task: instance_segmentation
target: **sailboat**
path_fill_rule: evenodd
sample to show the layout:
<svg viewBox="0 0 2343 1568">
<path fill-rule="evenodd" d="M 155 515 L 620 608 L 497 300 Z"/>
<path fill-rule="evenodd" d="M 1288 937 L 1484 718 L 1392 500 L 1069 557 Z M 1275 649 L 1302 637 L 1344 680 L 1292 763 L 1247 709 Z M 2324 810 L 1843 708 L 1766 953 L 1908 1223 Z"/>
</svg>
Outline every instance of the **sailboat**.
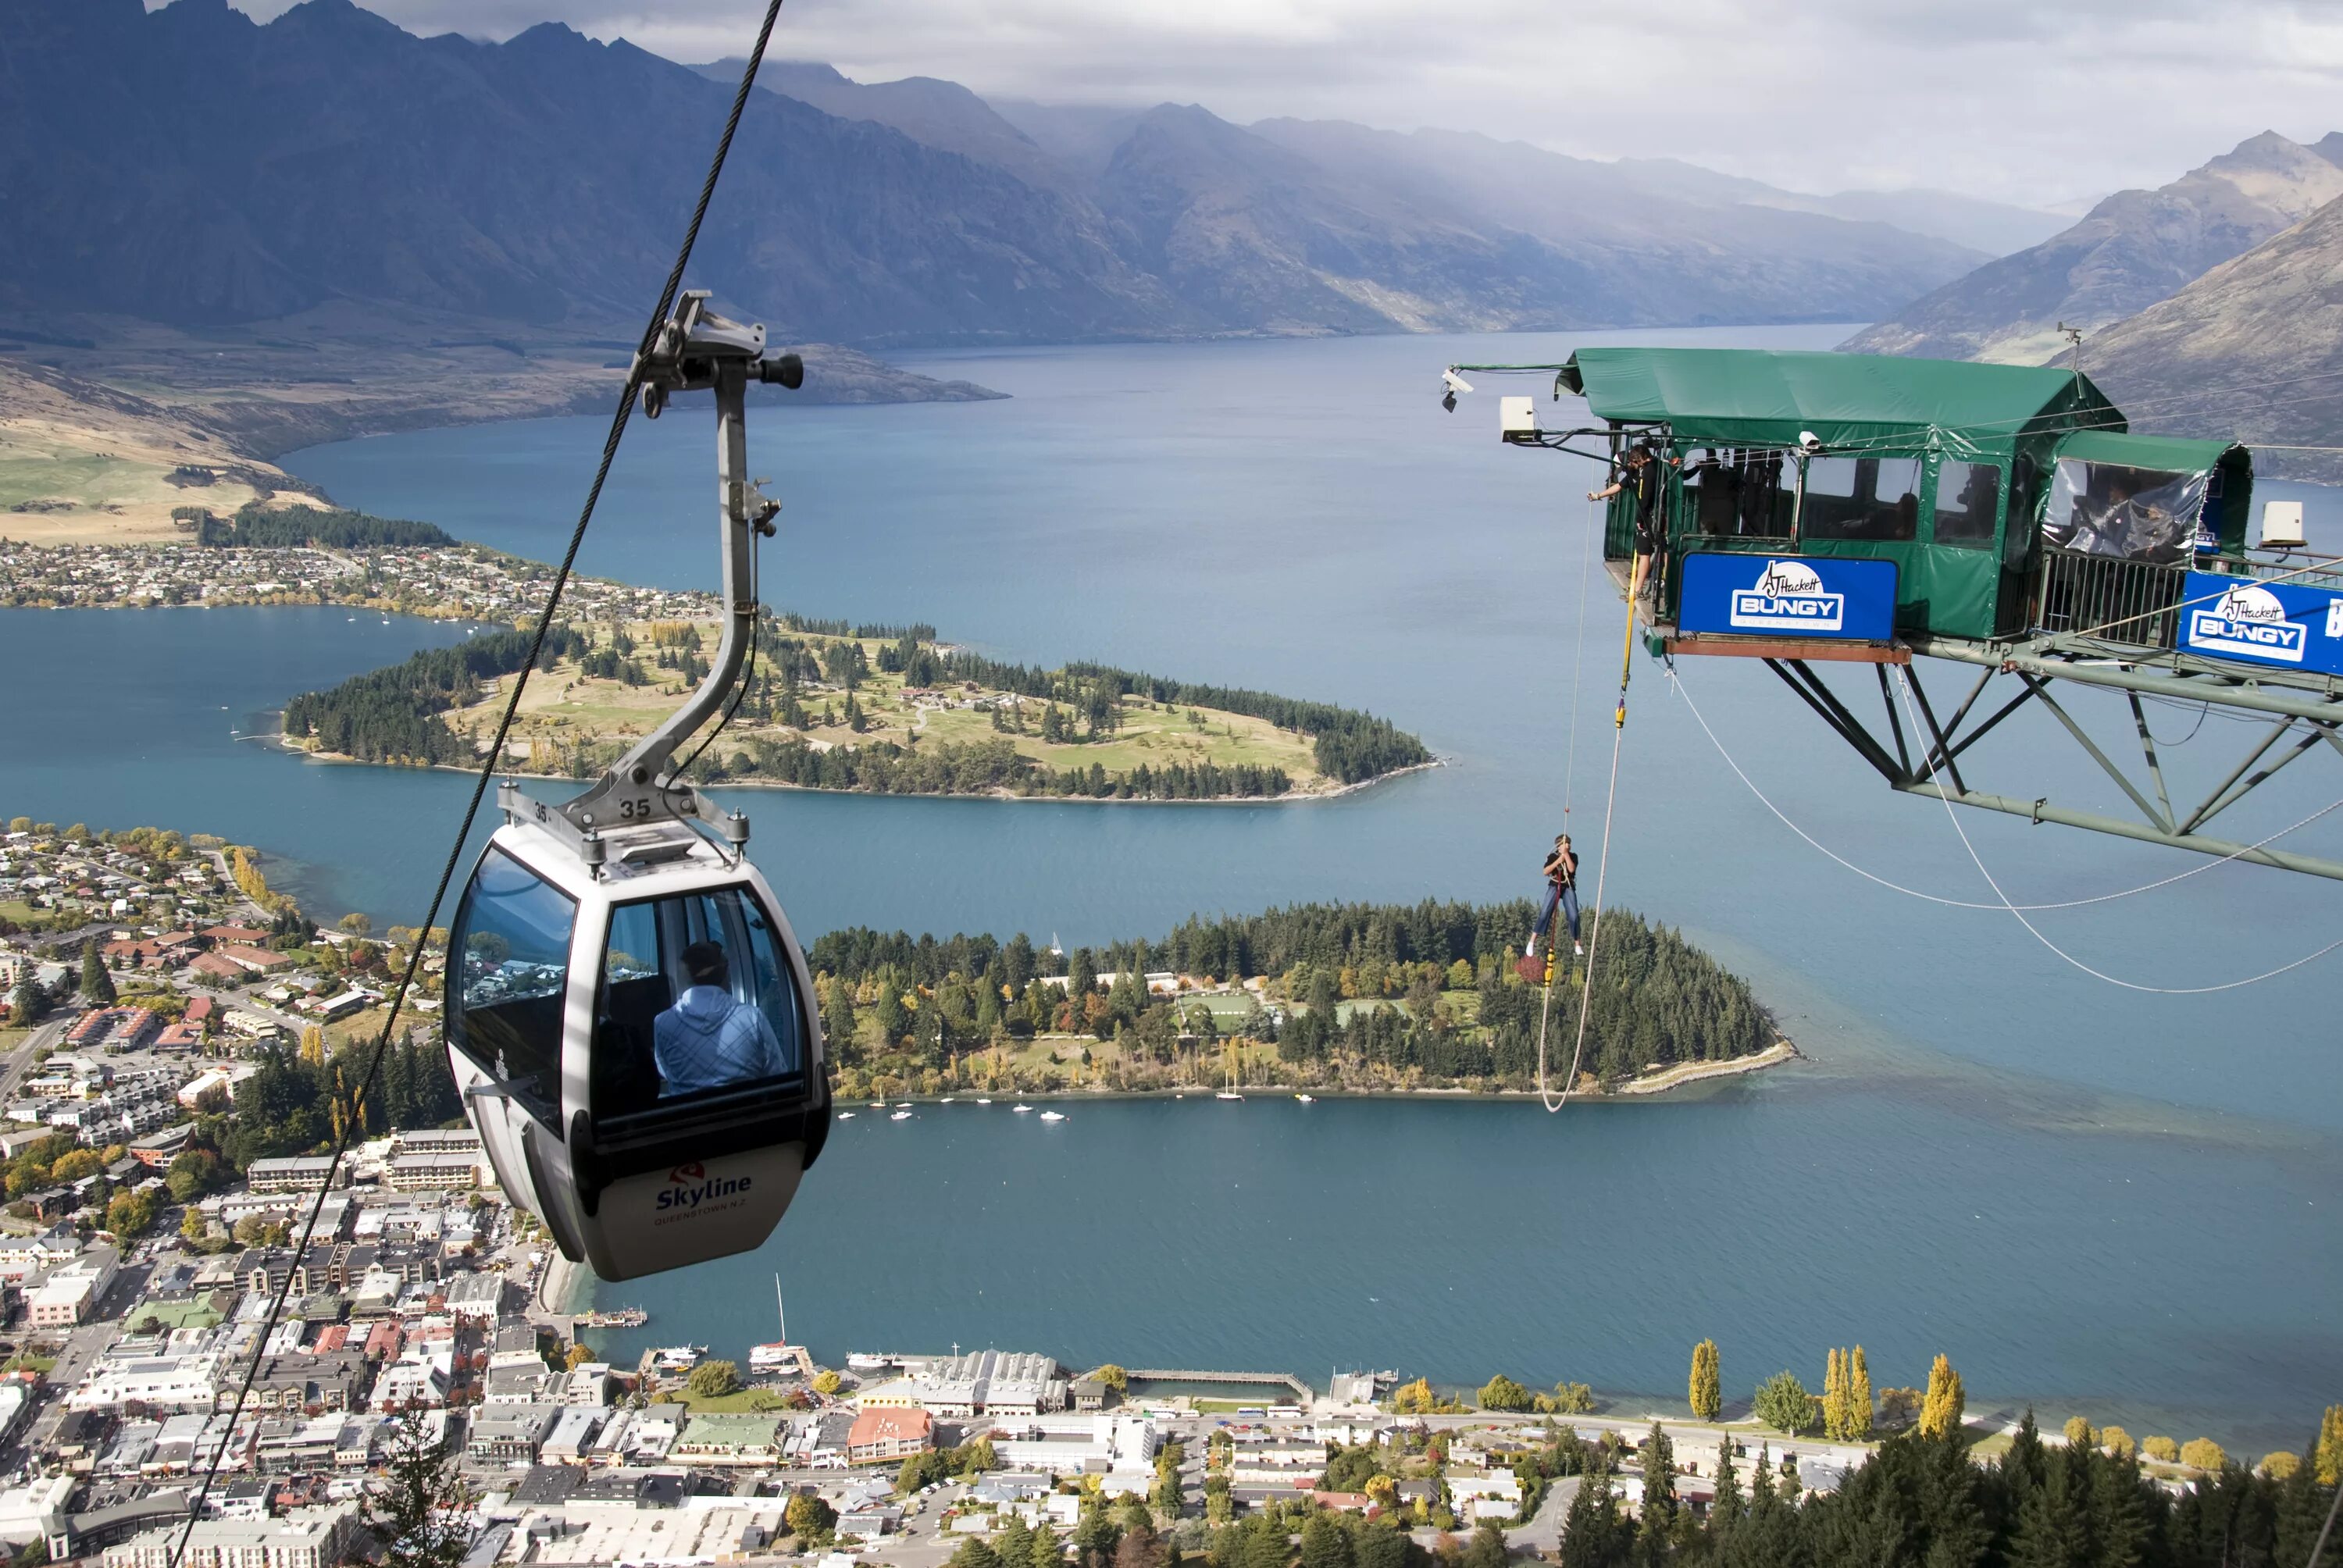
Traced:
<svg viewBox="0 0 2343 1568">
<path fill-rule="evenodd" d="M 1236 1055 L 1234 1042 L 1231 1041 L 1224 1052 L 1224 1060 L 1227 1067 L 1226 1086 L 1216 1094 L 1216 1099 L 1223 1101 L 1241 1101 L 1245 1098 L 1237 1089 L 1238 1076 L 1238 1059 Z"/>
<path fill-rule="evenodd" d="M 777 1272 L 775 1279 L 777 1312 L 779 1320 L 780 1336 L 778 1341 L 752 1346 L 749 1354 L 749 1369 L 751 1372 L 778 1372 L 798 1365 L 799 1360 L 798 1350 L 787 1342 L 785 1306 L 782 1297 L 780 1278 Z"/>
</svg>

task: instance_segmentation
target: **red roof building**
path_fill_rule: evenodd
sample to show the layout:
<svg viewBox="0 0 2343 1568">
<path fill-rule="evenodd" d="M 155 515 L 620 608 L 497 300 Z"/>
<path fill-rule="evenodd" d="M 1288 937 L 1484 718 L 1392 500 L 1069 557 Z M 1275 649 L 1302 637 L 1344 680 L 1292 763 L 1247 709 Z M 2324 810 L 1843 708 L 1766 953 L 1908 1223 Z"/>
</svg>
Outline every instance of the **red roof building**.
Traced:
<svg viewBox="0 0 2343 1568">
<path fill-rule="evenodd" d="M 867 1409 L 857 1417 L 848 1437 L 848 1458 L 850 1464 L 891 1462 L 930 1450 L 933 1444 L 933 1422 L 928 1412 L 917 1407 Z"/>
</svg>

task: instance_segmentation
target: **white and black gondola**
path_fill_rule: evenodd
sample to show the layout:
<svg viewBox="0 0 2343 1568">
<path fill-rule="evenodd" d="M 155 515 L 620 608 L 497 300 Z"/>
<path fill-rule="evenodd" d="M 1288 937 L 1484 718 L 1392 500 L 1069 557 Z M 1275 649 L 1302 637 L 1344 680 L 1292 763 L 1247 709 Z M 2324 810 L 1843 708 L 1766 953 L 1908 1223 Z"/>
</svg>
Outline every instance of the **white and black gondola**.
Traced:
<svg viewBox="0 0 2343 1568">
<path fill-rule="evenodd" d="M 830 1119 L 819 1015 L 806 960 L 769 884 L 746 857 L 747 819 L 716 806 L 677 775 L 677 749 L 719 713 L 739 680 L 760 611 L 752 585 L 753 540 L 778 509 L 746 478 L 745 388 L 750 380 L 800 385 L 797 356 L 765 357 L 765 330 L 717 317 L 701 293 L 686 293 L 643 362 L 644 410 L 654 417 L 674 392 L 713 389 L 718 407 L 726 623 L 713 669 L 687 703 L 573 801 L 548 803 L 505 782 L 498 798 L 506 819 L 481 854 L 449 931 L 445 1031 L 454 1076 L 504 1192 L 542 1221 L 565 1256 L 608 1280 L 622 1280 L 754 1249 L 769 1239 L 821 1149 Z"/>
</svg>

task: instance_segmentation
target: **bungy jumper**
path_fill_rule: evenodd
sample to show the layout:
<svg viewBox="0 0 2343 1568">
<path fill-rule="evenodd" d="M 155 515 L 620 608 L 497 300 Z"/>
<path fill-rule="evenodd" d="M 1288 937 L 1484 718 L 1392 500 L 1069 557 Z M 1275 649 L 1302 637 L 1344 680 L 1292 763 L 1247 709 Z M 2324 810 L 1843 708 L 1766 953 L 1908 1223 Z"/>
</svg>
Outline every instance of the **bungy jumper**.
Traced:
<svg viewBox="0 0 2343 1568">
<path fill-rule="evenodd" d="M 564 1256 L 614 1282 L 757 1248 L 770 1235 L 824 1145 L 830 1110 L 819 1015 L 806 959 L 769 884 L 747 858 L 748 819 L 720 809 L 688 783 L 675 752 L 736 698 L 757 631 L 754 546 L 778 508 L 746 477 L 745 391 L 749 381 L 800 386 L 803 367 L 795 354 L 767 357 L 765 330 L 717 316 L 704 293 L 686 293 L 640 362 L 643 411 L 655 418 L 674 394 L 711 390 L 717 403 L 719 530 L 726 619 L 713 669 L 685 704 L 575 799 L 558 805 L 529 798 L 508 779 L 497 797 L 505 819 L 479 857 L 449 930 L 445 1034 L 452 1070 L 503 1191 L 545 1223 Z"/>
</svg>

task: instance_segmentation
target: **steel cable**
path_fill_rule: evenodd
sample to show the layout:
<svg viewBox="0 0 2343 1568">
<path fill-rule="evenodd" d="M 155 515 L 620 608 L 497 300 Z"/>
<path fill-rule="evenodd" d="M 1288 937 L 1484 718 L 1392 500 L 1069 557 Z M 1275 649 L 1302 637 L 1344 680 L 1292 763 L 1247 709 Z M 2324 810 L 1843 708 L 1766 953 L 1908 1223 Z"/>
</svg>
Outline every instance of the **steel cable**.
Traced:
<svg viewBox="0 0 2343 1568">
<path fill-rule="evenodd" d="M 404 1001 L 415 980 L 427 940 L 513 725 L 529 675 L 536 668 L 640 390 L 645 361 L 674 304 L 776 24 L 782 0 L 769 0 L 753 48 L 750 52 L 680 247 L 644 331 L 618 402 L 593 479 L 535 628 L 528 658 L 518 672 L 445 861 L 401 978 L 391 994 L 388 1010 L 305 1222 L 284 1282 L 271 1302 L 224 1428 L 206 1464 L 203 1480 L 169 1559 L 170 1568 L 178 1568 L 212 1489 L 286 1304 L 291 1285 L 311 1245 L 321 1209 L 359 1121 L 365 1100 L 377 1077 Z"/>
</svg>

